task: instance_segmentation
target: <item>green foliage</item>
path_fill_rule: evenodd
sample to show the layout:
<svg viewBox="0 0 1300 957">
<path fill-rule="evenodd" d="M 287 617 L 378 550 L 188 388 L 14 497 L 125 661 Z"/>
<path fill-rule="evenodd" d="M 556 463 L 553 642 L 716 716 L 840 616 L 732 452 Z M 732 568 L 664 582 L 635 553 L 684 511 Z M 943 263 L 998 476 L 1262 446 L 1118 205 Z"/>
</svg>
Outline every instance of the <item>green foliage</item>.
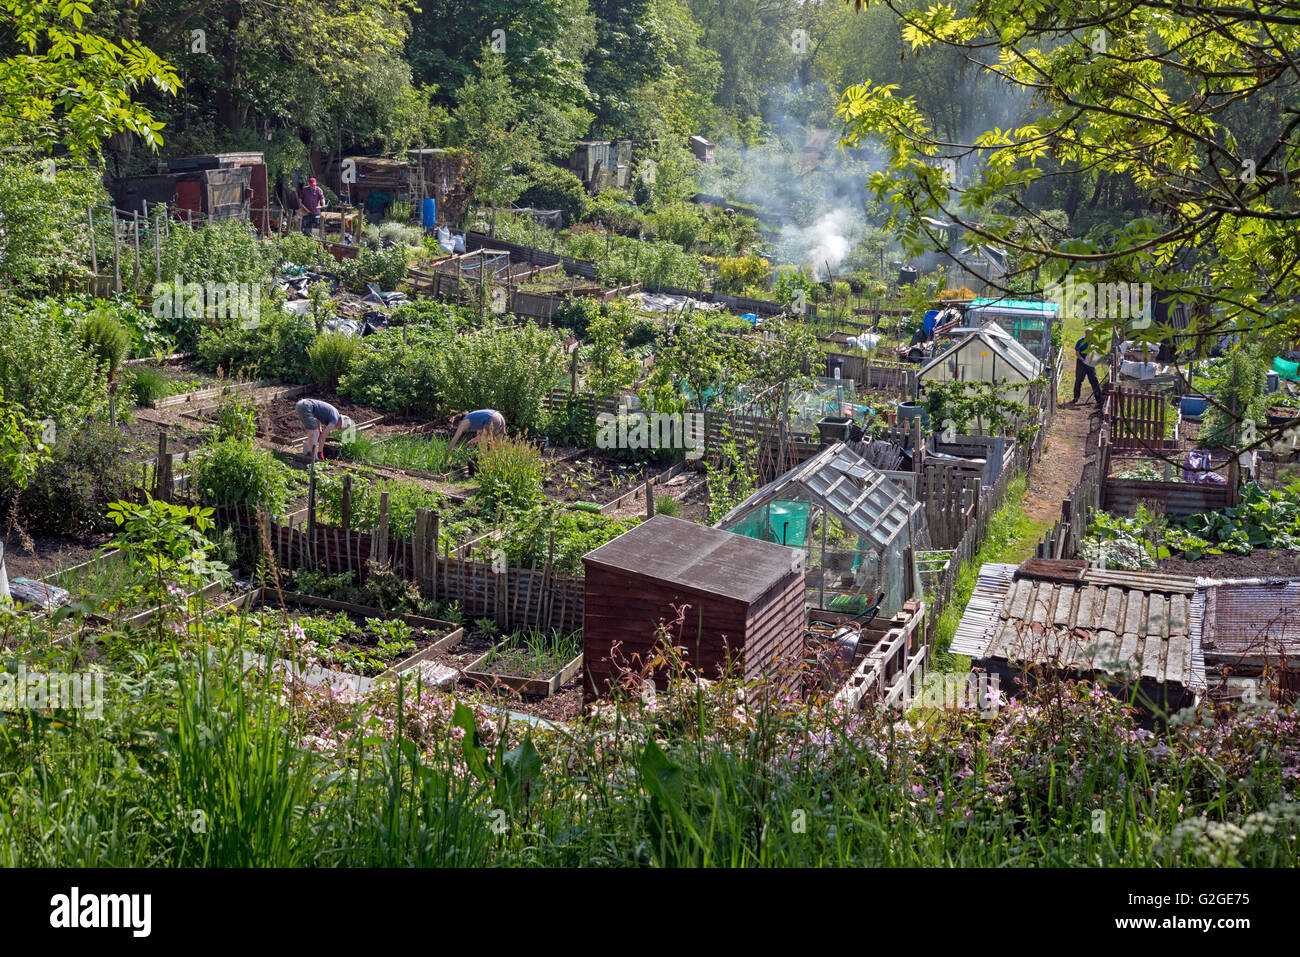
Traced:
<svg viewBox="0 0 1300 957">
<path fill-rule="evenodd" d="M 51 294 L 80 291 L 90 274 L 90 243 L 87 219 L 87 204 L 106 205 L 108 200 L 97 168 L 59 169 L 52 159 L 19 155 L 7 156 L 0 170 L 0 208 L 4 217 L 4 231 L 0 238 L 0 293 L 30 298 Z M 100 217 L 109 215 L 101 208 Z M 0 63 L 0 76 L 5 67 Z"/>
<path fill-rule="evenodd" d="M 251 398 L 232 393 L 223 399 L 218 408 L 216 422 L 216 440 L 221 441 L 231 438 L 245 440 L 254 439 L 257 429 L 257 406 Z"/>
<path fill-rule="evenodd" d="M 121 549 L 130 565 L 146 569 L 152 583 L 144 590 L 153 603 L 165 603 L 172 589 L 196 590 L 211 582 L 230 578 L 226 566 L 212 558 L 214 547 L 208 536 L 213 527 L 212 509 L 179 505 L 151 499 L 142 505 L 124 501 L 113 503 L 108 510 L 108 517 L 118 527 L 110 547 Z M 164 616 L 159 615 L 156 625 L 161 635 Z"/>
<path fill-rule="evenodd" d="M 336 390 L 340 380 L 347 372 L 361 348 L 360 338 L 341 332 L 333 332 L 320 335 L 307 350 L 308 368 L 312 382 L 326 387 L 331 390 Z"/>
<path fill-rule="evenodd" d="M 405 245 L 398 244 L 390 247 L 377 249 L 362 248 L 357 257 L 358 269 L 355 281 L 350 284 L 353 290 L 358 293 L 364 293 L 370 283 L 377 284 L 382 291 L 390 291 L 396 289 L 406 278 L 408 264 L 410 256 L 408 249 Z"/>
<path fill-rule="evenodd" d="M 102 368 L 104 372 L 111 376 L 117 372 L 131 351 L 131 334 L 112 312 L 96 310 L 83 317 L 77 325 L 75 331 L 85 349 Z"/>
<path fill-rule="evenodd" d="M 446 412 L 466 411 L 481 408 L 500 410 L 511 430 L 528 430 L 538 422 L 542 397 L 560 382 L 565 360 L 559 337 L 552 330 L 542 330 L 530 321 L 526 325 L 474 332 L 453 338 L 429 358 L 440 408 Z"/>
<path fill-rule="evenodd" d="M 664 515 L 670 517 L 675 517 L 679 514 L 680 508 L 680 502 L 675 498 L 667 494 L 658 494 L 654 498 L 655 513 Z"/>
<path fill-rule="evenodd" d="M 553 569 L 558 572 L 578 573 L 582 571 L 582 556 L 638 525 L 642 519 L 636 517 L 619 519 L 583 511 L 569 511 L 552 503 L 510 512 L 501 537 L 479 546 L 479 560 L 489 560 L 496 549 L 503 551 L 511 565 L 523 567 L 536 562 L 539 568 L 551 557 Z M 554 535 L 554 552 L 548 551 Z"/>
<path fill-rule="evenodd" d="M 353 482 L 350 529 L 371 531 L 378 525 L 382 493 L 387 492 L 390 498 L 389 511 L 390 538 L 405 538 L 414 534 L 417 508 L 441 510 L 447 501 L 442 493 L 408 482 L 382 480 L 369 482 L 370 470 L 354 469 L 353 473 L 359 480 Z M 318 510 L 322 521 L 336 526 L 342 524 L 342 496 L 344 472 L 339 469 L 319 464 L 316 468 L 317 482 Z"/>
<path fill-rule="evenodd" d="M 1157 558 L 1166 556 L 1168 552 L 1161 553 L 1161 544 L 1164 534 L 1163 520 L 1140 504 L 1132 517 L 1115 516 L 1103 511 L 1096 512 L 1089 527 L 1088 536 L 1080 545 L 1080 556 L 1105 568 L 1136 570 L 1155 567 Z"/>
<path fill-rule="evenodd" d="M 1261 424 L 1265 422 L 1268 407 L 1273 404 L 1266 392 L 1267 383 L 1265 366 L 1257 349 L 1242 346 L 1233 350 L 1219 365 L 1209 390 L 1211 404 L 1205 415 L 1198 441 L 1205 447 L 1219 448 L 1242 443 L 1246 422 Z"/>
<path fill-rule="evenodd" d="M 193 477 L 200 500 L 209 505 L 219 507 L 241 505 L 266 508 L 272 516 L 282 514 L 288 501 L 291 485 L 296 489 L 302 482 L 295 472 L 281 463 L 268 451 L 258 446 L 254 440 L 231 437 L 220 441 L 201 452 L 194 466 Z"/>
<path fill-rule="evenodd" d="M 307 350 L 317 334 L 310 318 L 282 312 L 264 318 L 259 325 L 244 328 L 239 324 L 213 328 L 204 333 L 197 346 L 197 365 L 210 372 L 222 371 L 228 377 L 258 378 L 291 383 L 307 382 L 310 376 Z"/>
<path fill-rule="evenodd" d="M 490 508 L 521 508 L 529 506 L 542 498 L 542 485 L 545 474 L 545 468 L 540 450 L 529 441 L 503 436 L 481 445 L 475 476 L 479 484 L 475 497 Z"/>
<path fill-rule="evenodd" d="M 60 432 L 49 453 L 34 471 L 29 484 L 19 498 L 19 510 L 29 531 L 51 535 L 68 535 L 105 529 L 105 510 L 111 502 L 128 497 L 141 481 L 141 470 L 123 452 L 125 437 L 120 428 L 95 420 L 74 429 Z"/>
<path fill-rule="evenodd" d="M 444 408 L 440 395 L 434 357 L 452 341 L 449 331 L 432 326 L 407 326 L 405 330 L 394 328 L 383 329 L 362 340 L 361 348 L 352 363 L 350 371 L 340 379 L 339 394 L 361 403 L 390 411 L 435 416 Z"/>
<path fill-rule="evenodd" d="M 42 463 L 49 460 L 49 450 L 42 440 L 43 429 L 40 424 L 27 418 L 20 406 L 5 403 L 3 392 L 0 389 L 0 487 L 10 484 L 21 490 L 27 486 Z"/>
<path fill-rule="evenodd" d="M 626 303 L 603 303 L 588 322 L 587 335 L 591 344 L 583 353 L 589 367 L 586 379 L 587 388 L 598 396 L 610 396 L 631 388 L 636 382 L 641 370 L 640 362 L 627 350 L 627 341 L 632 331 L 634 318 Z"/>
<path fill-rule="evenodd" d="M 964 434 L 973 428 L 979 428 L 984 434 L 1012 436 L 1022 445 L 1033 436 L 1039 427 L 1034 420 L 1034 410 L 1025 404 L 1004 397 L 1007 390 L 1021 388 L 1000 383 L 955 380 L 945 381 L 932 380 L 925 384 L 924 403 L 933 427 L 937 429 L 950 422 L 953 431 Z"/>
<path fill-rule="evenodd" d="M 722 439 L 706 467 L 706 483 L 709 494 L 709 524 L 715 524 L 724 516 L 751 495 L 757 488 L 757 468 L 758 448 L 752 439 L 738 440 L 731 434 L 730 429 L 724 426 Z"/>
<path fill-rule="evenodd" d="M 32 419 L 39 421 L 52 420 L 61 432 L 79 426 L 106 402 L 106 381 L 98 372 L 94 357 L 87 351 L 72 329 L 78 314 L 69 315 L 63 304 L 51 299 L 20 305 L 12 301 L 0 307 L 0 341 L 5 345 L 0 351 L 0 390 L 9 402 L 20 405 Z"/>
<path fill-rule="evenodd" d="M 451 448 L 448 439 L 437 436 L 399 436 L 379 442 L 359 433 L 354 440 L 343 444 L 343 454 L 350 460 L 381 466 L 418 470 L 433 473 L 445 473 L 466 466 L 474 456 L 474 449 L 463 443 Z"/>
<path fill-rule="evenodd" d="M 1283 489 L 1264 490 L 1255 482 L 1242 486 L 1239 504 L 1222 510 L 1193 516 L 1187 520 L 1188 531 L 1218 545 L 1222 550 L 1245 553 L 1255 548 L 1300 549 L 1300 486 L 1293 485 Z"/>
<path fill-rule="evenodd" d="M 687 250 L 694 247 L 704 228 L 704 220 L 697 207 L 685 202 L 674 202 L 656 209 L 647 217 L 657 237 Z"/>
<path fill-rule="evenodd" d="M 121 130 L 137 134 L 150 149 L 160 146 L 162 123 L 135 98 L 145 87 L 165 96 L 174 94 L 181 85 L 175 70 L 148 46 L 133 38 L 120 40 L 96 32 L 89 4 L 52 0 L 29 0 L 5 5 L 10 33 L 20 42 L 6 48 L 7 58 L 0 61 L 0 140 L 30 144 L 44 150 L 62 149 L 79 159 L 98 155 L 104 140 Z"/>
<path fill-rule="evenodd" d="M 529 173 L 529 184 L 519 196 L 517 206 L 546 210 L 559 210 L 563 217 L 563 225 L 568 225 L 581 219 L 587 208 L 588 198 L 580 180 L 571 171 L 543 162 Z"/>
</svg>

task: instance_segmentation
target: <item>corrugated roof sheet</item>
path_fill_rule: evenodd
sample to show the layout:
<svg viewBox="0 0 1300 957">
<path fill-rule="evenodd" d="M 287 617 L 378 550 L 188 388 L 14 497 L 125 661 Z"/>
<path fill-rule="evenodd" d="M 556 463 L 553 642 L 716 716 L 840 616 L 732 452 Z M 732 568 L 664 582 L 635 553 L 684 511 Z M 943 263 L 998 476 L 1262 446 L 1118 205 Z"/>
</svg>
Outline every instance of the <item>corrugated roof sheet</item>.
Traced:
<svg viewBox="0 0 1300 957">
<path fill-rule="evenodd" d="M 1009 585 L 983 652 L 971 654 L 976 659 L 996 659 L 1023 664 L 1046 664 L 1064 670 L 1109 672 L 1126 677 L 1176 683 L 1196 691 L 1205 691 L 1204 669 L 1196 667 L 1196 649 L 1191 626 L 1191 605 L 1195 590 L 1194 580 L 1173 576 L 1151 575 L 1141 576 L 1087 568 L 1080 582 L 1020 578 Z"/>
<path fill-rule="evenodd" d="M 972 595 L 959 623 L 950 647 L 952 653 L 975 657 L 982 656 L 987 650 L 1008 589 L 1011 585 L 1017 566 L 1009 563 L 987 563 L 981 566 Z"/>
<path fill-rule="evenodd" d="M 1291 668 L 1300 668 L 1300 580 L 1222 582 L 1206 587 L 1203 638 L 1204 653 L 1211 662 L 1230 665 L 1236 662 L 1263 663 L 1265 658 L 1278 665 L 1285 659 Z"/>
</svg>

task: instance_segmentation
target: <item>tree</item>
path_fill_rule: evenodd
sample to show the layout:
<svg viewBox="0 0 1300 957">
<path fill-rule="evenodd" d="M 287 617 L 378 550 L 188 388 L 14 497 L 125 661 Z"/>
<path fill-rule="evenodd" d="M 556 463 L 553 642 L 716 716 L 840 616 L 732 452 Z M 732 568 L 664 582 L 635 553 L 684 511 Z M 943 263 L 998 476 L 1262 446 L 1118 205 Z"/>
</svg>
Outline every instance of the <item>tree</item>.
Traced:
<svg viewBox="0 0 1300 957">
<path fill-rule="evenodd" d="M 104 140 L 121 130 L 137 134 L 151 149 L 160 146 L 162 123 L 136 98 L 146 88 L 171 97 L 181 84 L 173 68 L 144 44 L 128 38 L 116 41 L 86 28 L 91 5 L 83 0 L 4 0 L 8 29 L 17 52 L 0 61 L 0 142 L 19 143 L 45 150 L 60 148 L 77 158 L 97 155 Z M 125 0 L 135 8 L 142 0 Z"/>
<path fill-rule="evenodd" d="M 529 184 L 525 173 L 538 159 L 538 144 L 535 130 L 525 117 L 501 57 L 486 49 L 478 63 L 479 75 L 465 84 L 459 92 L 453 117 L 458 128 L 460 143 L 470 157 L 465 180 L 466 189 L 476 203 L 485 203 L 494 207 L 512 204 Z"/>
<path fill-rule="evenodd" d="M 1119 6 L 1068 0 L 1045 7 L 995 0 L 968 9 L 946 1 L 911 11 L 895 0 L 882 1 L 902 19 L 904 39 L 916 50 L 946 50 L 1007 85 L 1008 95 L 1033 98 L 1035 116 L 1011 129 L 991 128 L 958 140 L 943 134 L 895 84 L 866 82 L 846 90 L 839 109 L 850 145 L 874 137 L 884 141 L 891 165 L 870 180 L 874 194 L 894 207 L 891 222 L 912 252 L 941 242 L 933 220 L 949 219 L 965 231 L 967 243 L 997 243 L 1019 257 L 1010 280 L 1040 269 L 1048 281 L 1068 276 L 1077 284 L 1149 283 L 1155 293 L 1196 308 L 1187 330 L 1125 314 L 1093 315 L 1101 339 L 1172 340 L 1184 354 L 1203 355 L 1224 336 L 1276 345 L 1300 334 L 1300 207 L 1296 195 L 1296 131 L 1300 124 L 1300 65 L 1293 55 L 1300 37 L 1294 3 L 1266 3 L 1251 9 L 1193 1 L 1172 7 L 1163 0 L 1139 0 Z M 1072 180 L 1139 195 L 1145 210 L 1112 229 L 1097 226 L 1088 237 L 1063 239 L 1025 198 L 1047 180 Z M 948 178 L 954 164 L 972 171 L 958 184 Z"/>
</svg>

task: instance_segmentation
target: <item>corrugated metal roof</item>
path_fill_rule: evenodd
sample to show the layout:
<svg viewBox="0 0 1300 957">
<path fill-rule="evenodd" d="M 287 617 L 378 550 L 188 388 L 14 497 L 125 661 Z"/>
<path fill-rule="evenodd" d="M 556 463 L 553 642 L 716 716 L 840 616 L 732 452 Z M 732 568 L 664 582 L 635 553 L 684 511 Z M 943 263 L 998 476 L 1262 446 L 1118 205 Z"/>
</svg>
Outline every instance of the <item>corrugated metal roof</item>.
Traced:
<svg viewBox="0 0 1300 957">
<path fill-rule="evenodd" d="M 1109 576 L 1118 573 L 1103 573 L 1098 579 L 1089 568 L 1080 582 L 1018 579 L 1008 588 L 985 652 L 974 657 L 1024 664 L 1047 664 L 1063 670 L 1100 671 L 1160 682 L 1174 682 L 1195 691 L 1205 690 L 1204 670 L 1195 668 L 1196 648 L 1191 626 L 1191 604 L 1196 585 L 1192 580 L 1173 576 L 1147 576 L 1148 580 L 1110 581 Z"/>
<path fill-rule="evenodd" d="M 752 603 L 784 578 L 803 571 L 803 554 L 797 550 L 663 515 L 656 516 L 583 556 L 584 565 L 596 565 L 644 578 L 667 582 L 689 592 L 712 595 Z"/>
<path fill-rule="evenodd" d="M 980 658 L 986 653 L 1008 589 L 1011 585 L 1017 566 L 1009 563 L 987 563 L 981 566 L 972 595 L 959 623 L 950 647 L 951 653 Z"/>
<path fill-rule="evenodd" d="M 1284 659 L 1290 668 L 1300 668 L 1300 580 L 1278 580 L 1270 581 L 1246 581 L 1214 584 L 1205 588 L 1205 618 L 1203 634 L 1205 656 L 1215 662 L 1230 665 L 1236 661 L 1262 664 L 1266 658 L 1277 665 Z"/>
</svg>

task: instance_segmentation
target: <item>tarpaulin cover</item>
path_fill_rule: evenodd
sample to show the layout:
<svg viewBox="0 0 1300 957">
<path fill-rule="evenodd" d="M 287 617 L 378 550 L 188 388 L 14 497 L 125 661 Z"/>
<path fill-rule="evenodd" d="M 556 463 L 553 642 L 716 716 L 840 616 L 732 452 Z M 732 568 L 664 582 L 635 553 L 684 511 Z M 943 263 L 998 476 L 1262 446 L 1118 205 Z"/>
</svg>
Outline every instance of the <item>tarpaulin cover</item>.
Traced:
<svg viewBox="0 0 1300 957">
<path fill-rule="evenodd" d="M 808 502 L 793 500 L 775 500 L 766 508 L 758 508 L 729 531 L 755 539 L 779 543 L 794 548 L 803 548 L 807 532 L 809 510 L 810 506 Z"/>
</svg>

